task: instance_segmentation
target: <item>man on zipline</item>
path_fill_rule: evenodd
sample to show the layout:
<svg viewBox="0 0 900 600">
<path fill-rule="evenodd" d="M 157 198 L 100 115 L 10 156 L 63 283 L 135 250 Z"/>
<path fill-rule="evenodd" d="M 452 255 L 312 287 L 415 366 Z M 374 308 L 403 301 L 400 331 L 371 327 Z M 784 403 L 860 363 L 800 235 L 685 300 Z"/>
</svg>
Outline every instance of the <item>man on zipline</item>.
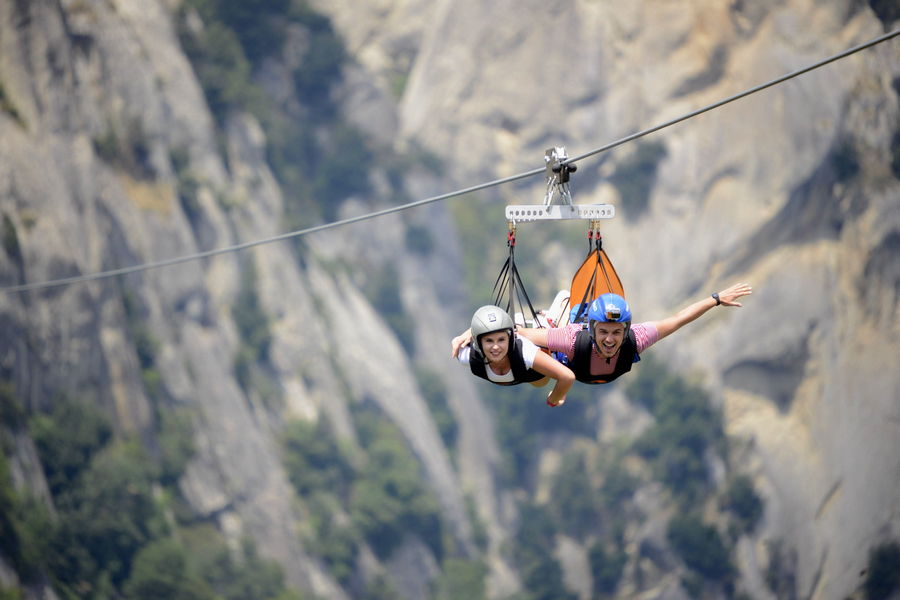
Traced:
<svg viewBox="0 0 900 600">
<path fill-rule="evenodd" d="M 738 307 L 742 306 L 738 299 L 753 292 L 749 284 L 739 283 L 690 305 L 668 318 L 631 325 L 632 315 L 630 308 L 623 297 L 612 293 L 603 294 L 591 303 L 588 312 L 588 327 L 576 322 L 559 328 L 542 329 L 518 328 L 515 332 L 536 345 L 565 355 L 568 363 L 578 381 L 585 383 L 607 383 L 630 371 L 633 363 L 638 361 L 641 352 L 719 305 Z M 451 341 L 451 355 L 456 357 L 461 347 L 471 341 L 471 332 L 467 331 Z"/>
</svg>

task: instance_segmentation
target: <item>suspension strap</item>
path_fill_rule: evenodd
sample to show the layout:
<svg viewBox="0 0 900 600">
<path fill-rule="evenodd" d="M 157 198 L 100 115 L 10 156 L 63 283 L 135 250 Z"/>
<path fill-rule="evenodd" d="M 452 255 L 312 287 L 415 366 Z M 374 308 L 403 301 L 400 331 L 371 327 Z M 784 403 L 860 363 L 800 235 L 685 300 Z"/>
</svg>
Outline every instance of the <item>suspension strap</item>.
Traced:
<svg viewBox="0 0 900 600">
<path fill-rule="evenodd" d="M 510 220 L 507 240 L 509 254 L 492 289 L 493 304 L 505 309 L 514 320 L 518 307 L 525 316 L 526 305 L 537 328 L 541 326 L 535 309 L 528 295 L 515 263 L 516 232 L 515 223 Z"/>
</svg>

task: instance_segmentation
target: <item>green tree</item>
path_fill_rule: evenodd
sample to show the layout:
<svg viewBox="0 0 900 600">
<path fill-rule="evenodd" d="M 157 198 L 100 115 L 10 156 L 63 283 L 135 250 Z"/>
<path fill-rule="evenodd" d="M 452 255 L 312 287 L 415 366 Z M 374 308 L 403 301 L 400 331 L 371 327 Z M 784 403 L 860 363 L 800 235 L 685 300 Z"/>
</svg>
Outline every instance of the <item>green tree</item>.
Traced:
<svg viewBox="0 0 900 600">
<path fill-rule="evenodd" d="M 300 496 L 307 496 L 317 491 L 329 491 L 340 497 L 345 497 L 348 490 L 349 483 L 353 476 L 353 469 L 344 456 L 324 422 L 315 424 L 295 419 L 287 424 L 283 435 L 284 463 L 290 480 L 294 488 Z"/>
<path fill-rule="evenodd" d="M 242 560 L 233 557 L 228 548 L 223 545 L 215 545 L 207 551 L 202 561 L 196 566 L 198 573 L 215 591 L 218 596 L 224 600 L 273 600 L 282 598 L 290 591 L 285 587 L 283 571 L 276 562 L 260 558 L 254 544 L 246 539 L 242 546 Z"/>
<path fill-rule="evenodd" d="M 632 380 L 627 389 L 628 396 L 648 409 L 655 418 L 655 423 L 634 442 L 633 449 L 651 464 L 656 478 L 667 486 L 684 505 L 688 505 L 700 498 L 708 489 L 708 480 L 704 454 L 708 450 L 723 442 L 724 438 L 721 416 L 712 406 L 707 393 L 702 389 L 669 372 L 659 363 L 650 358 L 645 358 L 636 377 Z"/>
<path fill-rule="evenodd" d="M 715 527 L 706 524 L 696 515 L 674 516 L 670 521 L 667 532 L 667 538 L 672 547 L 681 557 L 688 567 L 708 579 L 719 582 L 723 582 L 731 578 L 733 574 L 733 567 L 730 560 L 730 554 Z"/>
<path fill-rule="evenodd" d="M 184 548 L 170 537 L 152 542 L 141 549 L 135 557 L 129 577 L 123 587 L 127 600 L 156 600 L 164 598 L 174 600 L 215 600 L 215 595 L 210 587 L 198 577 L 189 571 L 187 556 Z"/>
<path fill-rule="evenodd" d="M 648 206 L 652 190 L 655 185 L 659 163 L 666 157 L 667 153 L 665 146 L 658 142 L 638 142 L 633 153 L 619 162 L 614 172 L 609 178 L 611 183 L 618 189 L 624 214 L 628 218 L 636 218 L 645 212 Z"/>
<path fill-rule="evenodd" d="M 520 505 L 519 521 L 514 540 L 513 557 L 523 578 L 523 586 L 527 591 L 524 597 L 530 600 L 571 600 L 576 597 L 566 590 L 563 582 L 562 569 L 554 555 L 556 526 L 546 508 L 532 503 L 524 503 Z"/>
<path fill-rule="evenodd" d="M 56 496 L 80 475 L 82 471 L 89 467 L 92 457 L 110 441 L 112 434 L 112 429 L 108 418 L 94 405 L 87 403 L 78 403 L 66 400 L 56 404 L 50 414 L 35 416 L 30 423 L 30 432 L 38 450 L 45 476 L 52 494 Z"/>
<path fill-rule="evenodd" d="M 584 453 L 577 451 L 570 451 L 564 455 L 560 466 L 553 478 L 552 492 L 553 496 L 549 509 L 560 529 L 573 536 L 581 538 L 593 529 L 590 525 L 598 523 L 599 515 L 597 503 L 598 495 L 592 487 L 590 480 Z"/>
<path fill-rule="evenodd" d="M 443 561 L 441 572 L 435 582 L 434 600 L 475 600 L 484 598 L 486 593 L 485 580 L 488 570 L 484 562 L 454 558 Z"/>
<path fill-rule="evenodd" d="M 597 542 L 590 547 L 588 554 L 589 562 L 593 578 L 594 595 L 612 595 L 616 590 L 627 560 L 627 555 L 620 549 L 609 553 L 602 542 Z"/>
<path fill-rule="evenodd" d="M 390 422 L 371 413 L 358 414 L 361 439 L 367 451 L 367 463 L 353 484 L 350 501 L 350 509 L 353 522 L 381 558 L 388 557 L 401 541 L 405 532 L 415 533 L 427 544 L 440 560 L 442 552 L 442 529 L 436 499 L 424 483 L 419 462 L 411 452 L 399 431 Z"/>
<path fill-rule="evenodd" d="M 722 500 L 722 506 L 733 513 L 741 531 L 747 533 L 752 533 L 763 513 L 764 507 L 763 501 L 756 492 L 751 479 L 745 475 L 739 475 L 731 479 Z"/>
<path fill-rule="evenodd" d="M 55 496 L 58 514 L 45 554 L 49 571 L 63 589 L 74 591 L 90 590 L 100 597 L 107 588 L 120 586 L 126 578 L 133 558 L 140 548 L 165 532 L 164 522 L 151 490 L 157 474 L 150 460 L 135 443 L 118 442 L 98 453 L 76 483 Z"/>
<path fill-rule="evenodd" d="M 869 560 L 864 587 L 867 600 L 885 600 L 893 595 L 900 587 L 900 544 L 892 542 L 873 548 L 869 554 Z"/>
</svg>

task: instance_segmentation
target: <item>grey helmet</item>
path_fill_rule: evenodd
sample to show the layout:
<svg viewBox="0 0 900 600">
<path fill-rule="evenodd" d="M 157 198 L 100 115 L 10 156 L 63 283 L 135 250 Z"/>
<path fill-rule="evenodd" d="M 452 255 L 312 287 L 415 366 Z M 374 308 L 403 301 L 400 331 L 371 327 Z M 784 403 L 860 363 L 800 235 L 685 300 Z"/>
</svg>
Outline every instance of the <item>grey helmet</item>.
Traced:
<svg viewBox="0 0 900 600">
<path fill-rule="evenodd" d="M 514 334 L 514 322 L 507 312 L 495 305 L 485 305 L 476 310 L 472 318 L 471 325 L 471 331 L 473 338 L 476 342 L 475 346 L 480 350 L 480 337 L 485 334 L 497 331 L 508 331 L 511 342 Z"/>
</svg>

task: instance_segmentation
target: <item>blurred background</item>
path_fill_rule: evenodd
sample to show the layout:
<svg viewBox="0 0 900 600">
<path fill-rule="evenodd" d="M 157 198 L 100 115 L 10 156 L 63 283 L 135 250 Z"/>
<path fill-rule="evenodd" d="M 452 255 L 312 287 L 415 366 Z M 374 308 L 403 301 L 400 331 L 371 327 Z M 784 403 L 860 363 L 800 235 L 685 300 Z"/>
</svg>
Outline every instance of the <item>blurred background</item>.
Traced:
<svg viewBox="0 0 900 600">
<path fill-rule="evenodd" d="M 900 594 L 900 110 L 900 46 L 896 39 L 580 163 L 570 185 L 576 203 L 614 203 L 618 214 L 600 229 L 638 321 L 658 319 L 740 280 L 755 287 L 742 309 L 719 308 L 649 350 L 632 373 L 609 386 L 576 385 L 561 409 L 544 405 L 547 389 L 492 387 L 450 358 L 450 341 L 486 301 L 507 253 L 504 205 L 542 203 L 546 182 L 539 176 L 326 231 L 188 263 L 71 285 L 0 294 L 0 599 L 549 599 L 890 598 Z M 1 0 L 0 13 L 0 285 L 7 287 L 125 267 L 221 248 L 383 209 L 542 167 L 545 148 L 564 145 L 572 157 L 797 69 L 898 28 L 900 8 L 895 0 L 680 1 L 212 0 Z M 520 224 L 516 259 L 527 289 L 540 307 L 567 285 L 587 250 L 585 222 Z"/>
</svg>

